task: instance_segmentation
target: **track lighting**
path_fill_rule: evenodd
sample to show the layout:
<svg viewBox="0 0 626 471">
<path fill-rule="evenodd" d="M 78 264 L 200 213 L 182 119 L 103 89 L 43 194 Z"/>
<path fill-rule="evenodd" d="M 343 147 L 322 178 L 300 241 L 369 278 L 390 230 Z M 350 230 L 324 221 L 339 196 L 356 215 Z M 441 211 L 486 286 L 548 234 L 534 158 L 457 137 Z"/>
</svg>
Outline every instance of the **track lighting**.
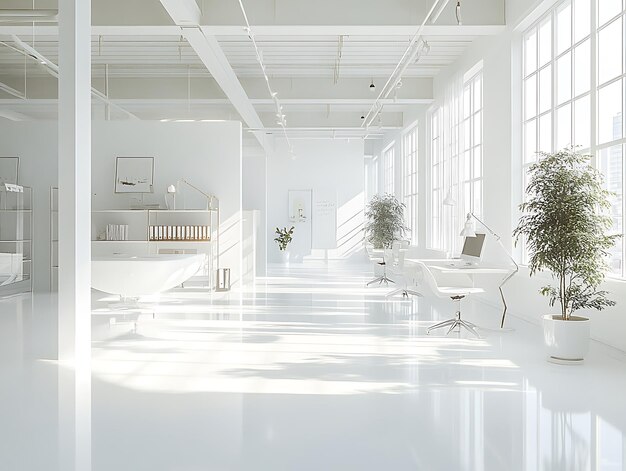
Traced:
<svg viewBox="0 0 626 471">
<path fill-rule="evenodd" d="M 285 114 L 277 96 L 278 94 L 272 88 L 270 82 L 269 75 L 264 62 L 263 52 L 259 47 L 255 37 L 255 35 L 250 24 L 243 4 L 243 0 L 238 0 L 240 9 L 245 21 L 244 31 L 248 34 L 248 36 L 251 41 L 255 51 L 256 59 L 260 67 L 269 93 L 273 99 L 276 110 L 276 124 L 282 128 L 284 137 L 292 153 L 294 152 L 286 129 L 287 123 Z"/>
</svg>

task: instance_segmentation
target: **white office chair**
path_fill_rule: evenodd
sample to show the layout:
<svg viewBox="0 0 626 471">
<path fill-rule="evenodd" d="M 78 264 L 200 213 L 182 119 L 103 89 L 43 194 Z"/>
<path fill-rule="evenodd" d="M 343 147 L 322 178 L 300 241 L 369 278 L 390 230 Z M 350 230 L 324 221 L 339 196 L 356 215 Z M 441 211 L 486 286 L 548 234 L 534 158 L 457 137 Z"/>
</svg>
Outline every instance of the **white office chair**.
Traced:
<svg viewBox="0 0 626 471">
<path fill-rule="evenodd" d="M 445 327 L 449 327 L 446 336 L 457 328 L 463 327 L 480 339 L 480 336 L 476 330 L 477 326 L 474 324 L 461 318 L 461 307 L 460 303 L 462 299 L 471 294 L 476 294 L 484 292 L 483 289 L 470 286 L 444 286 L 439 284 L 430 270 L 423 262 L 416 262 L 416 281 L 419 286 L 425 290 L 430 291 L 434 296 L 442 298 L 447 297 L 451 298 L 457 305 L 455 316 L 452 318 L 430 326 L 427 330 L 428 335 L 432 330 Z"/>
<path fill-rule="evenodd" d="M 393 264 L 391 269 L 395 277 L 402 280 L 403 286 L 398 288 L 387 294 L 388 298 L 401 294 L 403 298 L 409 298 L 410 295 L 417 296 L 422 296 L 420 293 L 412 289 L 408 288 L 409 280 L 410 276 L 407 272 L 407 267 L 404 262 L 409 243 L 408 241 L 394 241 L 392 245 Z"/>
<path fill-rule="evenodd" d="M 383 271 L 383 274 L 367 283 L 366 286 L 369 286 L 377 282 L 380 286 L 383 282 L 387 287 L 390 282 L 395 284 L 395 282 L 387 276 L 387 266 L 391 264 L 393 259 L 393 254 L 391 249 L 384 249 L 382 259 L 377 259 L 370 257 L 372 261 L 373 261 L 382 267 Z"/>
</svg>

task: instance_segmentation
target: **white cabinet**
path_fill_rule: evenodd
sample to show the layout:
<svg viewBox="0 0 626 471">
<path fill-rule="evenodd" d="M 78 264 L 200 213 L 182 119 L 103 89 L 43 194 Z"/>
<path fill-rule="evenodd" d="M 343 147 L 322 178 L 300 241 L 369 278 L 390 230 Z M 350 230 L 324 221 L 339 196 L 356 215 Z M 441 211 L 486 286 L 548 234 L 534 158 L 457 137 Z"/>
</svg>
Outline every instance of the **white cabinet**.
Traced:
<svg viewBox="0 0 626 471">
<path fill-rule="evenodd" d="M 214 284 L 214 274 L 219 265 L 219 209 L 205 210 L 98 210 L 92 212 L 92 256 L 108 256 L 116 254 L 135 255 L 162 254 L 206 254 L 206 263 L 190 282 L 198 282 L 212 288 Z"/>
</svg>

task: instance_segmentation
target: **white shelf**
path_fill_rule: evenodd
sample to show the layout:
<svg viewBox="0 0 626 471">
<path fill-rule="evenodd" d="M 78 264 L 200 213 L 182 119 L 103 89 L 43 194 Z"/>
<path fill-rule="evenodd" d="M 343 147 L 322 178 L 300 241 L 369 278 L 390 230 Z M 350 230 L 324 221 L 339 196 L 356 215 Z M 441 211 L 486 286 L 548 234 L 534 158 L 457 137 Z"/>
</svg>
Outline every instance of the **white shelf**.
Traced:
<svg viewBox="0 0 626 471">
<path fill-rule="evenodd" d="M 150 241 L 146 240 L 93 240 L 90 242 L 95 243 L 147 243 Z"/>
<path fill-rule="evenodd" d="M 120 209 L 116 210 L 92 210 L 92 213 L 140 213 L 144 212 L 153 211 L 154 210 L 142 209 Z"/>
<path fill-rule="evenodd" d="M 151 212 L 155 212 L 168 213 L 174 214 L 181 213 L 198 213 L 215 212 L 218 210 L 216 209 L 186 209 L 170 210 L 162 209 L 158 210 L 156 209 L 152 210 L 152 209 L 147 211 Z"/>
</svg>

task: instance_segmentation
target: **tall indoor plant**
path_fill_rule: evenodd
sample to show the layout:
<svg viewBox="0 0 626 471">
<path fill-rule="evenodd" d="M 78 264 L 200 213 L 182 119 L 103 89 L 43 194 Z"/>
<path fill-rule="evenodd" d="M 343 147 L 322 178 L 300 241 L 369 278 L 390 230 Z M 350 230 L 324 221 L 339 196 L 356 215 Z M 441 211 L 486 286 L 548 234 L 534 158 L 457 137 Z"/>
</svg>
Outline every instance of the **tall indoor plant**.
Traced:
<svg viewBox="0 0 626 471">
<path fill-rule="evenodd" d="M 605 258 L 619 235 L 606 235 L 611 227 L 609 192 L 603 188 L 603 178 L 600 172 L 589 164 L 590 156 L 581 154 L 571 147 L 555 153 L 540 153 L 540 160 L 529 168 L 530 180 L 526 189 L 527 201 L 519 206 L 522 214 L 514 233 L 516 240 L 524 239 L 528 250 L 530 275 L 546 269 L 550 271 L 556 283 L 541 287 L 540 292 L 549 298 L 550 307 L 556 305 L 561 309 L 559 315 L 544 315 L 544 335 L 550 356 L 557 359 L 580 361 L 588 349 L 589 329 L 589 319 L 572 314 L 581 309 L 600 309 L 616 304 L 607 298 L 607 292 L 600 289 L 607 267 Z"/>
<path fill-rule="evenodd" d="M 391 194 L 379 195 L 378 194 L 373 196 L 368 205 L 365 213 L 366 219 L 365 229 L 367 241 L 371 243 L 376 249 L 390 248 L 394 240 L 403 236 L 407 230 L 404 221 L 404 215 L 405 205 L 401 203 Z"/>
</svg>

